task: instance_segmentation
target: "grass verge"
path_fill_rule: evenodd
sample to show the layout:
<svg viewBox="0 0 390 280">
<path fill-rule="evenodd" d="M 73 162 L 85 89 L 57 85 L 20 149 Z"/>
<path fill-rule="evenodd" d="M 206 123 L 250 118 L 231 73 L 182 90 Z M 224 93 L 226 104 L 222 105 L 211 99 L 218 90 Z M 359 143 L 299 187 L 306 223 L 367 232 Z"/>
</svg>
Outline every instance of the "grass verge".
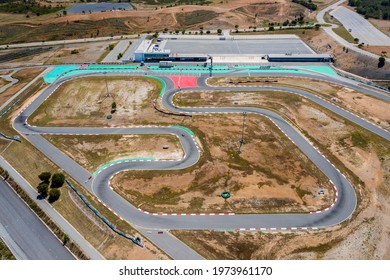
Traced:
<svg viewBox="0 0 390 280">
<path fill-rule="evenodd" d="M 0 238 L 0 260 L 16 260 L 15 256 L 12 253 L 2 240 Z"/>
<path fill-rule="evenodd" d="M 19 196 L 29 207 L 50 229 L 57 237 L 60 240 L 64 241 L 65 239 L 66 233 L 50 218 L 26 192 L 14 181 L 12 177 L 7 177 L 6 181 L 14 190 Z M 88 258 L 79 247 L 78 245 L 71 240 L 67 241 L 69 242 L 64 242 L 64 246 L 66 246 L 78 259 L 82 259 L 84 260 L 88 259 Z M 0 166 L 0 173 L 5 172 Z"/>
</svg>

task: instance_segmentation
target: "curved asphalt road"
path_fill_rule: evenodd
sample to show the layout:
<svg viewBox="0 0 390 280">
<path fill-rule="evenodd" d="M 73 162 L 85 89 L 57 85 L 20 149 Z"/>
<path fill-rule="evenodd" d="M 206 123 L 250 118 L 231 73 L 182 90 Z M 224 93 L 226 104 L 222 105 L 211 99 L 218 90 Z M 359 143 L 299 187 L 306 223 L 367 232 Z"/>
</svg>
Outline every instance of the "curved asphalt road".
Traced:
<svg viewBox="0 0 390 280">
<path fill-rule="evenodd" d="M 343 175 L 314 148 L 302 135 L 277 113 L 263 109 L 250 107 L 208 108 L 177 108 L 172 103 L 172 97 L 178 90 L 174 88 L 172 81 L 165 77 L 160 77 L 166 82 L 166 89 L 161 101 L 165 108 L 174 112 L 187 112 L 195 114 L 210 113 L 240 113 L 245 112 L 262 115 L 270 119 L 291 139 L 336 186 L 338 190 L 338 198 L 333 207 L 327 211 L 315 214 L 261 214 L 218 216 L 152 216 L 141 212 L 123 198 L 108 187 L 110 179 L 113 175 L 124 170 L 144 169 L 149 170 L 169 170 L 182 169 L 194 165 L 198 160 L 200 156 L 195 139 L 186 131 L 176 127 L 147 127 L 125 128 L 109 128 L 35 127 L 24 124 L 27 119 L 54 90 L 63 82 L 77 77 L 69 77 L 58 80 L 50 86 L 15 119 L 14 126 L 18 131 L 49 158 L 59 165 L 76 180 L 85 185 L 95 195 L 123 218 L 139 228 L 148 229 L 221 229 L 250 228 L 300 228 L 325 227 L 335 225 L 349 218 L 356 208 L 356 195 L 353 188 Z M 86 180 L 91 174 L 59 150 L 39 134 L 174 134 L 178 136 L 185 152 L 184 159 L 176 161 L 126 161 L 111 165 L 99 172 L 91 182 Z M 304 91 L 290 88 L 278 87 L 250 87 L 238 89 L 251 91 L 268 90 L 281 90 L 301 95 L 386 139 L 390 141 L 390 133 L 314 95 Z M 180 90 L 219 90 L 223 91 L 232 90 L 231 87 L 210 88 L 205 83 L 206 76 L 202 76 L 199 82 L 200 87 Z M 347 83 L 333 78 L 313 74 L 308 76 L 339 83 Z M 368 94 L 379 94 L 385 101 L 388 96 L 366 88 L 358 89 Z M 94 76 L 102 76 L 105 74 L 94 74 Z M 350 84 L 351 86 L 358 87 L 358 85 Z"/>
</svg>

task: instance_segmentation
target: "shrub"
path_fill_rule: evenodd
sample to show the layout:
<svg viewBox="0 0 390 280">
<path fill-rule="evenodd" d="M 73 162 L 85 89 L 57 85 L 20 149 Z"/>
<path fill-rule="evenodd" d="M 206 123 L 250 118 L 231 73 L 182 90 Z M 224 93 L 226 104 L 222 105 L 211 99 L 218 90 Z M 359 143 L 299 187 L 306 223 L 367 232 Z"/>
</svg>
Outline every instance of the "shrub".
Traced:
<svg viewBox="0 0 390 280">
<path fill-rule="evenodd" d="M 51 173 L 49 172 L 42 172 L 39 176 L 38 174 L 39 179 L 44 182 L 49 183 L 51 177 Z"/>
<path fill-rule="evenodd" d="M 48 196 L 48 192 L 49 186 L 47 183 L 43 182 L 39 184 L 37 188 L 38 193 L 40 194 L 42 198 L 46 198 Z"/>
<path fill-rule="evenodd" d="M 49 190 L 49 197 L 48 199 L 49 203 L 53 203 L 58 200 L 61 194 L 60 190 L 56 188 Z"/>
<path fill-rule="evenodd" d="M 61 173 L 56 173 L 54 174 L 53 175 L 51 181 L 51 188 L 58 188 L 62 187 L 63 183 L 64 185 L 65 180 L 65 176 Z"/>
</svg>

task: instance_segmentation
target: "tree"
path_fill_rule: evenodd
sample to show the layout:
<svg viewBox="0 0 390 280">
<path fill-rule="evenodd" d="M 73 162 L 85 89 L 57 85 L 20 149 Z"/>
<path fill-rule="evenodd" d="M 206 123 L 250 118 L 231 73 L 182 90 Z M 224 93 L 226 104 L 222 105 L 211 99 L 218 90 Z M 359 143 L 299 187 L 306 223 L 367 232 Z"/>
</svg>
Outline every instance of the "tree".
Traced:
<svg viewBox="0 0 390 280">
<path fill-rule="evenodd" d="M 357 45 L 359 42 L 359 38 L 354 38 L 354 41 Z"/>
<path fill-rule="evenodd" d="M 65 246 L 70 240 L 69 236 L 66 234 L 64 234 L 63 239 L 63 245 Z"/>
<path fill-rule="evenodd" d="M 379 57 L 378 68 L 382 68 L 385 64 L 385 60 L 386 61 L 384 56 L 381 56 Z"/>
<path fill-rule="evenodd" d="M 274 31 L 274 29 L 275 31 L 274 26 L 270 26 L 269 29 L 269 31 Z"/>
<path fill-rule="evenodd" d="M 62 11 L 62 12 L 65 17 L 67 15 L 67 11 L 65 10 Z"/>
<path fill-rule="evenodd" d="M 57 173 L 53 174 L 51 181 L 51 188 L 58 188 L 62 187 L 63 183 L 64 185 L 65 179 L 65 178 L 64 174 L 60 173 Z"/>
<path fill-rule="evenodd" d="M 39 193 L 42 198 L 46 198 L 48 196 L 48 192 L 49 186 L 47 183 L 43 182 L 39 184 L 37 188 L 38 193 Z"/>
<path fill-rule="evenodd" d="M 58 200 L 61 194 L 60 190 L 56 188 L 49 190 L 49 197 L 48 199 L 49 203 L 53 203 Z"/>
<path fill-rule="evenodd" d="M 220 29 L 217 30 L 218 35 L 221 35 L 222 34 L 222 30 Z"/>
<path fill-rule="evenodd" d="M 38 174 L 39 179 L 44 182 L 47 183 L 49 183 L 51 177 L 51 173 L 49 172 L 42 172 L 39 176 Z"/>
<path fill-rule="evenodd" d="M 315 30 L 319 31 L 317 30 L 319 30 L 321 25 L 319 24 L 315 24 Z"/>
<path fill-rule="evenodd" d="M 112 108 L 111 112 L 114 113 L 116 110 L 117 106 L 116 102 L 112 102 L 111 108 Z"/>
<path fill-rule="evenodd" d="M 3 176 L 4 180 L 7 180 L 9 176 L 9 174 L 7 170 L 3 170 L 3 173 L 2 171 L 1 176 Z"/>
</svg>

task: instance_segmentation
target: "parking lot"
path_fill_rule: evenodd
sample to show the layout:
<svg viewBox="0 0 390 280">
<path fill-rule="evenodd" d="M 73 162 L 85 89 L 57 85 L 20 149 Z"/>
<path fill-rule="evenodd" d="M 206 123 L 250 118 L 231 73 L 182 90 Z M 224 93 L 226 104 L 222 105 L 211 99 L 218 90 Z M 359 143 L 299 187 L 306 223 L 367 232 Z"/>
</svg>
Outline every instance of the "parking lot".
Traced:
<svg viewBox="0 0 390 280">
<path fill-rule="evenodd" d="M 183 40 L 176 40 L 168 39 L 164 48 L 171 50 L 171 53 L 188 54 L 192 54 L 229 55 L 246 54 L 244 55 L 254 54 L 258 55 L 275 54 L 284 54 L 288 53 L 297 54 L 310 54 L 314 53 L 310 48 L 299 39 L 275 39 L 253 40 L 213 40 L 209 39 L 203 40 L 193 40 L 189 39 Z"/>
</svg>

